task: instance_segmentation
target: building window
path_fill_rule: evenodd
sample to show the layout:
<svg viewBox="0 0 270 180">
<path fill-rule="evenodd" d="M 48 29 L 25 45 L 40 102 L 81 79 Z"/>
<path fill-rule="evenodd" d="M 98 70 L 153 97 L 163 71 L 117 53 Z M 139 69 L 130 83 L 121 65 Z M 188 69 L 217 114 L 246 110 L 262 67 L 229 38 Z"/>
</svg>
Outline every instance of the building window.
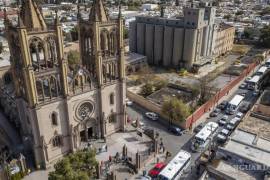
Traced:
<svg viewBox="0 0 270 180">
<path fill-rule="evenodd" d="M 188 11 L 188 15 L 192 14 L 190 13 L 192 12 Z"/>
<path fill-rule="evenodd" d="M 113 105 L 114 103 L 114 95 L 115 97 L 114 93 L 111 93 L 110 96 L 110 105 Z"/>
<path fill-rule="evenodd" d="M 192 23 L 193 27 L 195 24 L 193 21 Z"/>
<path fill-rule="evenodd" d="M 57 118 L 57 114 L 55 112 L 51 114 L 51 117 L 52 125 L 58 125 Z"/>
<path fill-rule="evenodd" d="M 52 141 L 52 143 L 53 147 L 60 147 L 62 144 L 62 137 L 58 135 L 54 137 Z"/>
</svg>

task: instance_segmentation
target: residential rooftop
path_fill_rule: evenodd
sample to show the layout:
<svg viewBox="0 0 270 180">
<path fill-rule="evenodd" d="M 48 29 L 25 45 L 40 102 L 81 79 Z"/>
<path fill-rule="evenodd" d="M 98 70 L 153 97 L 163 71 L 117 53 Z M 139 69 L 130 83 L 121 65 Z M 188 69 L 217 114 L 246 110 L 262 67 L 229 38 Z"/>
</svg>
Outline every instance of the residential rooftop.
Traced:
<svg viewBox="0 0 270 180">
<path fill-rule="evenodd" d="M 220 147 L 221 150 L 231 153 L 240 157 L 251 161 L 256 163 L 257 164 L 263 165 L 267 167 L 270 167 L 270 141 L 266 139 L 259 137 L 255 134 L 245 131 L 238 129 L 237 128 L 231 137 L 231 138 L 226 144 L 224 147 Z"/>
</svg>

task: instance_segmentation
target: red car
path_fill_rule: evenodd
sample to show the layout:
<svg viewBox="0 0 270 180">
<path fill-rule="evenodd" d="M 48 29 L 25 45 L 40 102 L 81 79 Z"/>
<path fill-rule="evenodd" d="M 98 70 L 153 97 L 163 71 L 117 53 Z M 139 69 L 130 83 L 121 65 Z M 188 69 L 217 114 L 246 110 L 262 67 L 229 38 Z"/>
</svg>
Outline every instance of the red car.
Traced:
<svg viewBox="0 0 270 180">
<path fill-rule="evenodd" d="M 151 169 L 148 174 L 149 174 L 150 177 L 154 178 L 158 177 L 157 176 L 166 165 L 165 163 L 159 162 L 161 163 L 157 163 L 154 167 L 154 168 Z"/>
</svg>

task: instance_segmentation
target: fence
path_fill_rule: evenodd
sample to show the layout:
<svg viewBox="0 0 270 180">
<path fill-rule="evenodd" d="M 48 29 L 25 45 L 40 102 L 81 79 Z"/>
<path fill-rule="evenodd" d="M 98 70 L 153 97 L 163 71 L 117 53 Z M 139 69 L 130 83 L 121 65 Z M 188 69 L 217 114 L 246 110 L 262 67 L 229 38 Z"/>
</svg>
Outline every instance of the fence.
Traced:
<svg viewBox="0 0 270 180">
<path fill-rule="evenodd" d="M 186 129 L 192 126 L 192 123 L 196 122 L 205 112 L 209 111 L 212 107 L 218 103 L 220 99 L 224 96 L 236 85 L 248 75 L 257 65 L 256 63 L 252 63 L 244 70 L 242 74 L 231 81 L 222 89 L 215 94 L 217 95 L 214 96 L 204 104 L 198 108 L 195 112 L 188 117 L 184 123 L 176 123 L 176 125 L 178 125 Z M 127 95 L 130 99 L 138 104 L 143 107 L 153 112 L 160 114 L 163 119 L 167 120 L 167 116 L 166 118 L 162 113 L 161 106 L 158 105 L 150 101 L 143 97 L 133 93 L 129 91 L 127 91 Z"/>
</svg>

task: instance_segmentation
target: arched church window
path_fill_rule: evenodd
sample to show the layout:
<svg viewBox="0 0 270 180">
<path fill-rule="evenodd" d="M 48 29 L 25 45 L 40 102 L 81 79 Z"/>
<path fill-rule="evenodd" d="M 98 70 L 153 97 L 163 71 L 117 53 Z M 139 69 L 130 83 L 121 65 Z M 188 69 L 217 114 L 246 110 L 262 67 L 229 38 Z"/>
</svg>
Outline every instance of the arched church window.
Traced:
<svg viewBox="0 0 270 180">
<path fill-rule="evenodd" d="M 35 69 L 36 70 L 40 70 L 41 66 L 44 66 L 45 63 L 46 65 L 44 53 L 44 49 L 42 41 L 36 38 L 35 38 L 30 41 L 30 51 L 31 55 L 32 63 Z"/>
<path fill-rule="evenodd" d="M 51 115 L 51 119 L 52 125 L 56 125 L 54 126 L 58 125 L 57 116 L 57 115 L 54 111 Z"/>
<path fill-rule="evenodd" d="M 114 103 L 115 96 L 114 93 L 111 93 L 109 99 L 110 97 L 110 105 L 113 105 Z"/>
<path fill-rule="evenodd" d="M 47 39 L 48 58 L 48 61 L 46 65 L 51 68 L 56 64 L 57 64 L 57 52 L 56 43 L 54 37 L 50 37 L 48 38 Z"/>
<path fill-rule="evenodd" d="M 52 143 L 53 147 L 58 147 L 62 146 L 62 137 L 60 135 L 56 135 L 52 140 Z"/>
</svg>

